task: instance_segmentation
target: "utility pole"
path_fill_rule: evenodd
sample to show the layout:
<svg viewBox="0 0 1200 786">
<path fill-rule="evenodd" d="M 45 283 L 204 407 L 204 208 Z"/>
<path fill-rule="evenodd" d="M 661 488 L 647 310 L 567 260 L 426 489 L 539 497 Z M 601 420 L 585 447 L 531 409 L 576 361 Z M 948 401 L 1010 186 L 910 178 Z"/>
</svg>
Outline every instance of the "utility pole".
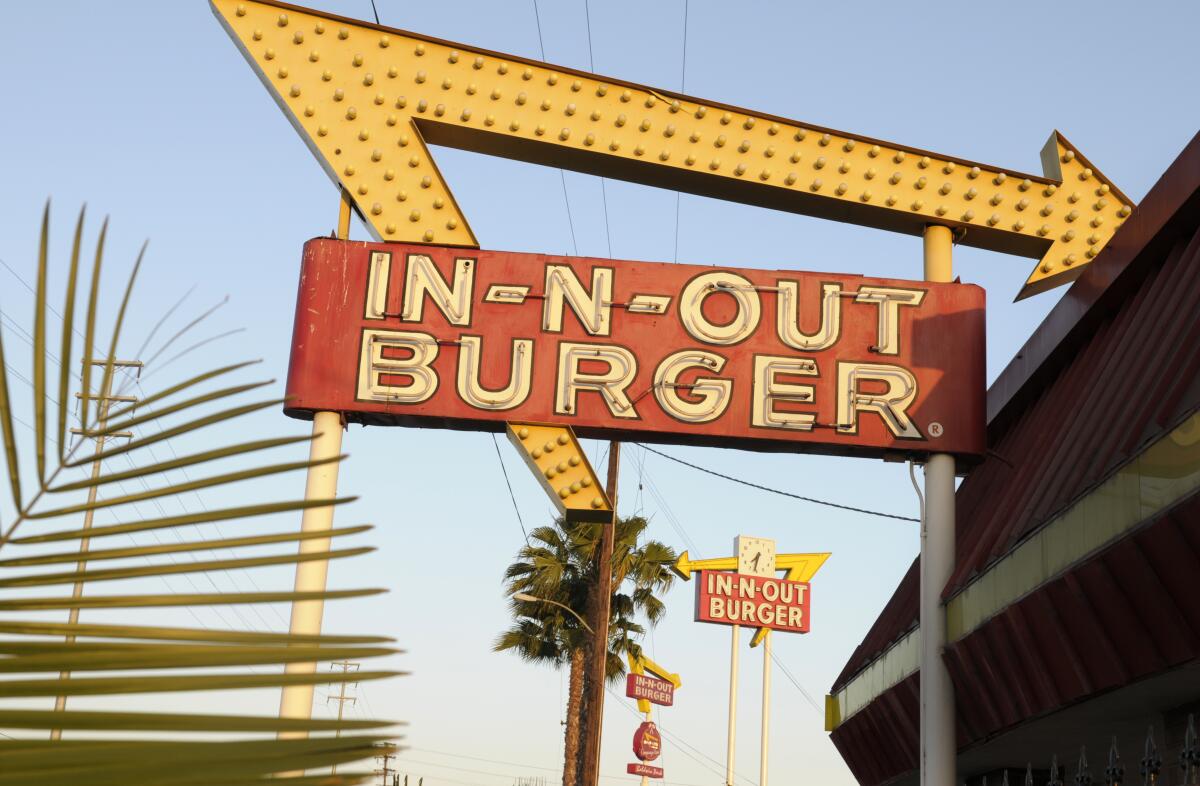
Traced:
<svg viewBox="0 0 1200 786">
<path fill-rule="evenodd" d="M 375 769 L 375 774 L 382 776 L 380 782 L 381 786 L 389 786 L 389 774 L 394 772 L 394 769 L 390 767 L 389 761 L 396 757 L 394 745 L 386 744 L 379 745 L 383 752 L 376 754 L 375 759 L 382 761 L 382 766 Z"/>
<path fill-rule="evenodd" d="M 76 393 L 77 400 L 91 399 L 97 401 L 97 431 L 102 432 L 106 430 L 111 406 L 115 401 L 136 406 L 137 397 L 112 395 L 114 373 L 105 375 L 102 382 L 100 395 L 92 395 L 89 390 Z M 97 499 L 98 487 L 94 482 L 99 478 L 101 470 L 101 456 L 108 438 L 132 438 L 132 431 L 95 436 L 95 449 L 91 472 L 93 484 L 89 488 L 87 499 L 89 507 L 85 512 L 82 530 L 87 531 L 92 527 L 94 512 L 93 506 Z M 86 569 L 86 555 L 90 547 L 90 539 L 86 536 L 81 538 L 79 550 L 80 558 L 76 566 L 76 573 L 83 573 Z M 113 368 L 137 368 L 139 376 L 143 364 L 139 361 L 112 360 Z M 82 598 L 84 581 L 77 581 L 73 583 L 72 599 Z M 68 625 L 78 624 L 80 608 L 73 607 L 69 609 Z M 56 696 L 54 710 L 59 713 L 65 710 L 67 696 Z M 71 434 L 89 436 L 86 423 L 81 423 L 81 427 L 69 429 Z M 50 731 L 50 740 L 61 740 L 62 729 L 55 728 Z M 91 365 L 107 368 L 109 360 L 91 359 Z M 66 680 L 71 676 L 68 670 L 59 673 L 59 680 Z M 69 634 L 64 638 L 67 644 L 73 644 L 76 636 Z"/>
<path fill-rule="evenodd" d="M 341 732 L 340 724 L 343 720 L 344 706 L 347 701 L 355 704 L 357 700 L 356 696 L 346 697 L 346 690 L 347 683 L 346 676 L 351 670 L 358 671 L 360 664 L 347 661 L 338 661 L 331 663 L 331 669 L 341 667 L 343 678 L 340 684 L 340 692 L 338 696 L 327 696 L 327 702 L 336 700 L 338 704 L 338 714 L 337 718 L 339 725 L 335 732 L 335 738 L 340 738 Z M 331 775 L 336 774 L 337 764 L 331 766 Z M 356 689 L 358 683 L 354 682 Z"/>
<path fill-rule="evenodd" d="M 592 621 L 591 662 L 588 667 L 585 712 L 583 766 L 581 770 L 581 786 L 599 786 L 600 759 L 607 658 L 607 646 L 612 589 L 612 571 L 611 562 L 614 545 L 617 514 L 617 489 L 621 442 L 610 441 L 606 492 L 612 507 L 612 519 L 602 526 L 601 539 L 595 561 L 595 572 L 591 602 Z"/>
</svg>

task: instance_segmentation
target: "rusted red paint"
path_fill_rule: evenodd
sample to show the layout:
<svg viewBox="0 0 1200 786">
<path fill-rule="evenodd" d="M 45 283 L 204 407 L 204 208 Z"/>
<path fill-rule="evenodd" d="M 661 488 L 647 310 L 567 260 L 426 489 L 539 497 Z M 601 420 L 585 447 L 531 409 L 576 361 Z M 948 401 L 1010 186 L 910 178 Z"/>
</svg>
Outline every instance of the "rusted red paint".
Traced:
<svg viewBox="0 0 1200 786">
<path fill-rule="evenodd" d="M 749 449 L 877 456 L 887 452 L 945 452 L 967 457 L 983 453 L 984 293 L 978 286 L 874 279 L 848 275 L 723 268 L 391 244 L 359 243 L 320 238 L 305 245 L 288 382 L 288 414 L 302 418 L 322 410 L 342 411 L 350 422 L 499 431 L 511 419 L 571 424 L 581 436 L 631 438 L 651 442 L 733 446 Z M 360 390 L 360 358 L 367 330 L 419 333 L 438 343 L 430 366 L 437 389 L 424 400 L 399 403 Z M 638 368 L 622 391 L 628 403 L 607 404 L 599 392 L 583 390 L 573 400 L 561 398 L 564 346 L 575 344 L 631 354 Z M 837 390 L 853 388 L 859 398 L 909 389 L 869 379 L 839 385 L 839 373 L 857 363 L 901 369 L 915 380 L 915 397 L 904 409 L 914 428 L 902 433 L 874 411 L 858 411 L 854 434 L 844 427 L 848 405 L 839 420 Z M 532 341 L 531 386 L 528 396 L 502 409 L 484 409 L 463 396 L 458 375 L 466 341 L 481 339 L 479 385 L 495 391 L 513 380 L 515 340 Z M 592 295 L 595 275 L 612 277 L 611 303 L 604 303 L 609 322 L 598 336 L 567 303 L 560 326 L 543 322 L 548 305 L 557 301 L 547 290 L 550 266 L 557 266 Z M 418 270 L 417 255 L 428 255 L 444 287 L 455 284 L 455 268 L 470 280 L 469 313 L 441 310 L 429 293 L 416 298 L 424 313 L 403 315 L 405 290 Z M 796 286 L 797 332 L 819 333 L 826 286 L 842 291 L 830 300 L 840 312 L 840 333 L 828 348 L 800 349 L 785 344 L 777 321 L 783 296 L 781 282 Z M 812 374 L 775 373 L 774 385 L 812 385 L 812 400 L 791 402 L 768 390 L 754 364 L 767 356 L 815 362 Z M 703 401 L 698 381 L 724 380 L 727 401 L 715 417 L 687 420 L 659 398 L 674 395 L 687 402 Z M 887 335 L 880 318 L 886 307 L 864 299 L 872 287 L 920 293 L 920 304 L 897 306 L 896 332 Z M 685 350 L 709 352 L 720 370 L 691 365 L 671 383 L 655 377 L 673 353 Z M 389 254 L 386 296 L 367 304 L 371 254 Z M 697 336 L 696 313 L 702 316 L 701 328 L 752 325 L 727 344 Z M 747 283 L 716 291 L 687 289 L 701 278 L 721 271 Z M 638 295 L 670 298 L 662 314 L 635 312 Z M 812 429 L 777 426 L 778 413 L 815 415 Z M 581 375 L 612 370 L 612 360 L 578 356 Z M 379 374 L 375 390 L 414 383 L 409 375 Z M 503 287 L 526 287 L 519 303 L 487 297 Z M 756 396 L 772 408 L 771 422 L 756 421 L 752 406 Z M 880 340 L 895 335 L 894 353 Z M 410 357 L 398 349 L 386 358 Z M 369 307 L 383 317 L 369 320 Z"/>
</svg>

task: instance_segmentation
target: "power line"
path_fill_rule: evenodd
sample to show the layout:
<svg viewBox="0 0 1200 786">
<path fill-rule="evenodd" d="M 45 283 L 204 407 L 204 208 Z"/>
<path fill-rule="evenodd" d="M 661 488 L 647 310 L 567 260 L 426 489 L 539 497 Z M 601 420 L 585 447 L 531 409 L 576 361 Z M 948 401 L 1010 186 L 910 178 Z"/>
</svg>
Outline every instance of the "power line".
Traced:
<svg viewBox="0 0 1200 786">
<path fill-rule="evenodd" d="M 818 713 L 823 714 L 825 710 L 804 687 L 799 682 L 783 662 L 779 658 L 772 650 L 771 658 L 808 702 Z"/>
<path fill-rule="evenodd" d="M 467 755 L 455 752 L 453 753 L 434 749 L 415 747 L 410 747 L 406 750 L 419 751 L 444 756 L 512 767 L 537 770 L 561 774 L 562 769 L 546 766 L 492 759 L 484 757 Z M 458 768 L 431 762 L 426 762 L 403 758 L 402 761 L 452 769 L 461 769 L 465 772 L 503 777 L 516 777 L 503 773 L 492 773 L 476 770 Z M 701 784 L 673 781 L 663 781 L 663 783 L 675 786 L 704 786 Z M 628 777 L 605 775 L 599 777 L 606 779 L 627 781 Z"/>
<path fill-rule="evenodd" d="M 578 249 L 569 199 L 565 182 L 565 174 L 563 169 L 559 168 L 560 177 L 564 202 L 566 209 L 572 243 L 573 255 L 578 255 Z M 543 37 L 537 0 L 532 0 L 532 2 L 537 30 L 540 56 L 543 63 L 546 59 Z"/>
<path fill-rule="evenodd" d="M 509 476 L 500 451 L 496 435 L 492 432 L 492 437 L 498 460 L 500 464 L 505 482 L 522 532 L 527 545 L 528 543 L 528 535 L 523 520 L 510 480 Z"/>
<path fill-rule="evenodd" d="M 765 486 L 718 472 L 686 461 L 640 443 L 634 443 L 659 456 L 709 475 L 763 491 L 819 505 L 880 517 L 909 522 L 919 523 L 919 519 L 910 517 L 841 504 L 797 494 Z"/>
<path fill-rule="evenodd" d="M 613 255 L 612 249 L 610 225 L 607 206 L 606 183 L 606 178 L 600 177 L 602 196 L 602 204 L 605 227 L 607 255 L 610 259 Z M 590 21 L 590 0 L 584 0 L 588 47 L 589 63 L 589 71 L 594 74 L 595 72 L 592 36 Z"/>
<path fill-rule="evenodd" d="M 682 36 L 681 93 L 686 93 L 686 74 L 688 27 L 688 16 L 689 4 L 688 0 L 684 0 L 684 10 Z M 678 262 L 680 211 L 681 193 L 676 190 L 675 217 L 674 248 L 673 261 Z"/>
<path fill-rule="evenodd" d="M 199 316 L 171 337 L 145 365 L 148 365 L 178 338 L 184 334 L 192 327 L 201 322 L 228 301 L 228 295 L 226 298 Z M 119 392 L 123 392 L 131 381 L 141 389 L 137 376 L 131 375 L 126 367 L 118 364 L 114 369 L 126 374 L 126 380 L 122 385 Z M 5 268 L 29 291 L 36 294 L 34 290 L 26 280 L 1 258 L 0 263 Z M 7 321 L 23 335 L 17 335 L 31 347 L 34 346 L 31 336 L 9 317 L 6 317 Z M 229 608 L 245 627 L 249 628 L 253 627 L 235 606 Z M 8 364 L 4 368 L 32 388 L 32 383 Z M 251 609 L 261 622 L 271 627 L 256 606 L 252 606 Z M 183 573 L 183 577 L 196 592 L 201 591 L 189 575 Z M 238 583 L 227 569 L 222 571 L 230 580 L 234 588 L 238 590 Z M 61 360 L 50 351 L 46 351 L 46 356 L 61 367 Z M 225 625 L 229 625 L 228 621 L 215 607 L 211 610 Z M 160 501 L 156 499 L 152 502 L 162 515 L 166 515 Z M 205 573 L 205 577 L 215 590 L 221 591 L 210 575 Z M 136 503 L 131 509 L 142 519 L 146 520 L 139 507 Z M 178 496 L 176 500 L 185 513 L 191 513 Z M 151 447 L 147 446 L 147 450 L 155 464 L 158 460 Z M 146 490 L 150 489 L 145 477 L 140 477 L 139 481 Z M 47 309 L 60 318 L 63 316 L 47 303 Z M 259 589 L 252 577 L 246 572 L 246 577 L 254 588 Z M 129 455 L 125 453 L 125 459 L 132 468 L 136 466 Z M 172 530 L 176 539 L 183 543 L 183 537 L 179 532 Z M 193 609 L 188 608 L 193 617 L 205 628 Z M 168 560 L 174 564 L 181 564 L 175 557 L 168 555 Z M 160 544 L 164 543 L 156 532 L 152 532 L 153 537 Z M 174 588 L 163 577 L 163 581 L 171 592 L 175 592 Z M 125 487 L 123 483 L 116 483 L 117 487 L 125 494 Z M 195 492 L 202 508 L 206 508 L 198 492 Z M 77 381 L 81 381 L 81 377 L 76 373 L 72 372 L 72 377 Z M 180 355 L 185 354 L 196 347 L 191 347 L 173 358 L 177 359 Z M 271 611 L 282 620 L 277 609 L 272 606 Z M 57 406 L 58 402 L 47 393 L 47 398 Z M 153 419 L 161 432 L 162 428 L 158 418 Z M 193 562 L 199 561 L 194 554 L 188 554 Z M 178 458 L 173 446 L 168 442 L 170 448 L 173 455 Z M 161 325 L 161 321 L 151 332 L 151 336 Z M 83 335 L 77 330 L 72 331 L 82 339 Z M 168 311 L 168 315 L 177 308 L 178 303 Z M 137 545 L 137 541 L 129 534 L 129 539 Z M 150 342 L 150 336 L 144 343 L 143 348 Z M 30 425 L 21 421 L 23 425 L 33 430 Z M 187 476 L 186 470 L 180 469 L 186 478 Z M 218 529 L 218 534 L 223 537 L 223 533 Z M 200 534 L 200 527 L 194 527 Z M 201 538 L 205 538 L 201 532 Z M 162 474 L 166 477 L 166 473 Z"/>
</svg>

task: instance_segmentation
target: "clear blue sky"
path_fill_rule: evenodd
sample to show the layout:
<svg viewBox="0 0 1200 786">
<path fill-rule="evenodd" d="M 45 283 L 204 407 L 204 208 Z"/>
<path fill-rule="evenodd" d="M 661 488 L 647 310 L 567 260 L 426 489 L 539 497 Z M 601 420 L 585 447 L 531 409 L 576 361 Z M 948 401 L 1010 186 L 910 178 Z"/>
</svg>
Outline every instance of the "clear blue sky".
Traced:
<svg viewBox="0 0 1200 786">
<path fill-rule="evenodd" d="M 92 216 L 112 215 L 111 261 L 125 265 L 146 236 L 152 241 L 125 352 L 133 352 L 164 310 L 196 285 L 172 325 L 229 295 L 231 300 L 195 333 L 198 338 L 242 326 L 246 330 L 188 357 L 195 364 L 262 356 L 268 374 L 282 378 L 286 366 L 299 253 L 304 239 L 329 232 L 336 218 L 337 194 L 201 0 L 21 3 L 9 9 L 0 61 L 5 87 L 1 259 L 29 281 L 43 200 L 53 197 L 59 260 L 78 204 L 87 200 Z M 688 9 L 686 91 L 698 96 L 1025 171 L 1038 171 L 1038 150 L 1057 127 L 1130 196 L 1139 200 L 1200 125 L 1195 93 L 1194 31 L 1200 28 L 1200 5 L 1184 2 L 1107 3 L 721 3 L 693 0 Z M 371 711 L 410 722 L 400 768 L 431 785 L 507 786 L 514 776 L 559 776 L 564 681 L 559 674 L 490 652 L 490 642 L 507 621 L 500 574 L 523 540 L 489 435 L 355 428 L 346 436 L 342 488 L 363 498 L 338 514 L 341 522 L 374 522 L 379 552 L 331 570 L 331 586 L 388 586 L 390 595 L 330 609 L 327 630 L 390 633 L 409 652 L 395 662 L 413 675 L 390 684 L 364 686 L 352 713 Z M 835 553 L 815 583 L 813 632 L 805 637 L 776 636 L 777 654 L 817 703 L 917 552 L 916 526 L 807 505 L 710 479 L 630 447 L 622 471 L 621 511 L 649 515 L 655 537 L 704 557 L 727 554 L 737 532 L 776 538 L 781 551 L 829 550 Z M 919 277 L 919 239 L 686 196 L 679 209 L 678 261 Z M 574 242 L 557 171 L 445 149 L 436 158 L 485 248 L 608 255 L 599 179 L 567 173 Z M 724 751 L 728 632 L 692 622 L 692 587 L 680 586 L 669 596 L 669 617 L 646 642 L 651 655 L 684 677 L 676 707 L 662 714 L 668 782 L 720 784 Z M 870 461 L 673 448 L 673 454 L 765 485 L 914 516 L 917 504 L 903 466 Z M 591 41 L 596 72 L 669 89 L 681 88 L 684 2 L 591 2 Z M 382 23 L 527 57 L 540 56 L 532 0 L 412 2 L 376 0 Z M 1063 291 L 1012 304 L 1032 261 L 960 248 L 955 272 L 989 291 L 988 374 L 994 377 Z M 778 669 L 774 679 L 773 781 L 853 782 L 822 729 L 822 715 Z M 607 230 L 615 257 L 670 261 L 675 256 L 675 194 L 610 181 Z M 587 69 L 589 41 L 582 0 L 543 0 L 539 8 L 547 61 Z M 759 654 L 744 651 L 738 773 L 757 781 Z M 606 709 L 604 775 L 621 781 L 635 719 L 623 698 Z M 547 521 L 550 506 L 507 445 L 500 445 L 527 525 Z M 0 302 L 11 317 L 27 325 L 27 296 L 14 274 L 0 266 Z M 308 427 L 271 411 L 251 423 L 263 432 L 300 434 Z M 370 0 L 320 1 L 321 9 L 369 20 Z M 248 712 L 274 712 L 276 696 L 257 692 L 238 707 Z M 252 578 L 261 587 L 291 584 L 286 572 L 264 571 Z M 251 589 L 240 574 L 215 578 L 223 589 Z M 304 481 L 294 475 L 271 488 L 298 495 Z M 261 626 L 283 624 L 278 610 L 265 610 Z M 201 610 L 206 625 L 238 620 Z M 215 507 L 218 496 L 189 501 Z"/>
</svg>

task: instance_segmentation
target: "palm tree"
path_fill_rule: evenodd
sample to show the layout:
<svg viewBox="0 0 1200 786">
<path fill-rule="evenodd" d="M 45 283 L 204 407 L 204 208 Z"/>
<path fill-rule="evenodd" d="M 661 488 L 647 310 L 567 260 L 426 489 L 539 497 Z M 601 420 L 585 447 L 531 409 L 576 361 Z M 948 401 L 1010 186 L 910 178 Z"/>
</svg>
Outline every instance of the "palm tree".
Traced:
<svg viewBox="0 0 1200 786">
<path fill-rule="evenodd" d="M 514 624 L 497 638 L 494 651 L 512 651 L 529 662 L 569 667 L 569 685 L 564 746 L 563 786 L 574 786 L 578 770 L 587 650 L 591 636 L 582 619 L 587 613 L 594 554 L 602 531 L 600 524 L 569 524 L 560 518 L 553 525 L 536 528 L 505 573 L 506 593 L 510 596 L 522 594 L 539 600 L 511 600 Z M 646 631 L 637 620 L 640 615 L 652 626 L 661 619 L 666 609 L 658 594 L 670 588 L 674 578 L 668 567 L 676 559 L 674 550 L 657 540 L 638 543 L 649 523 L 640 516 L 618 519 L 615 530 L 606 676 L 609 681 L 619 680 L 625 673 L 623 654 L 641 654 L 635 639 Z"/>
</svg>

